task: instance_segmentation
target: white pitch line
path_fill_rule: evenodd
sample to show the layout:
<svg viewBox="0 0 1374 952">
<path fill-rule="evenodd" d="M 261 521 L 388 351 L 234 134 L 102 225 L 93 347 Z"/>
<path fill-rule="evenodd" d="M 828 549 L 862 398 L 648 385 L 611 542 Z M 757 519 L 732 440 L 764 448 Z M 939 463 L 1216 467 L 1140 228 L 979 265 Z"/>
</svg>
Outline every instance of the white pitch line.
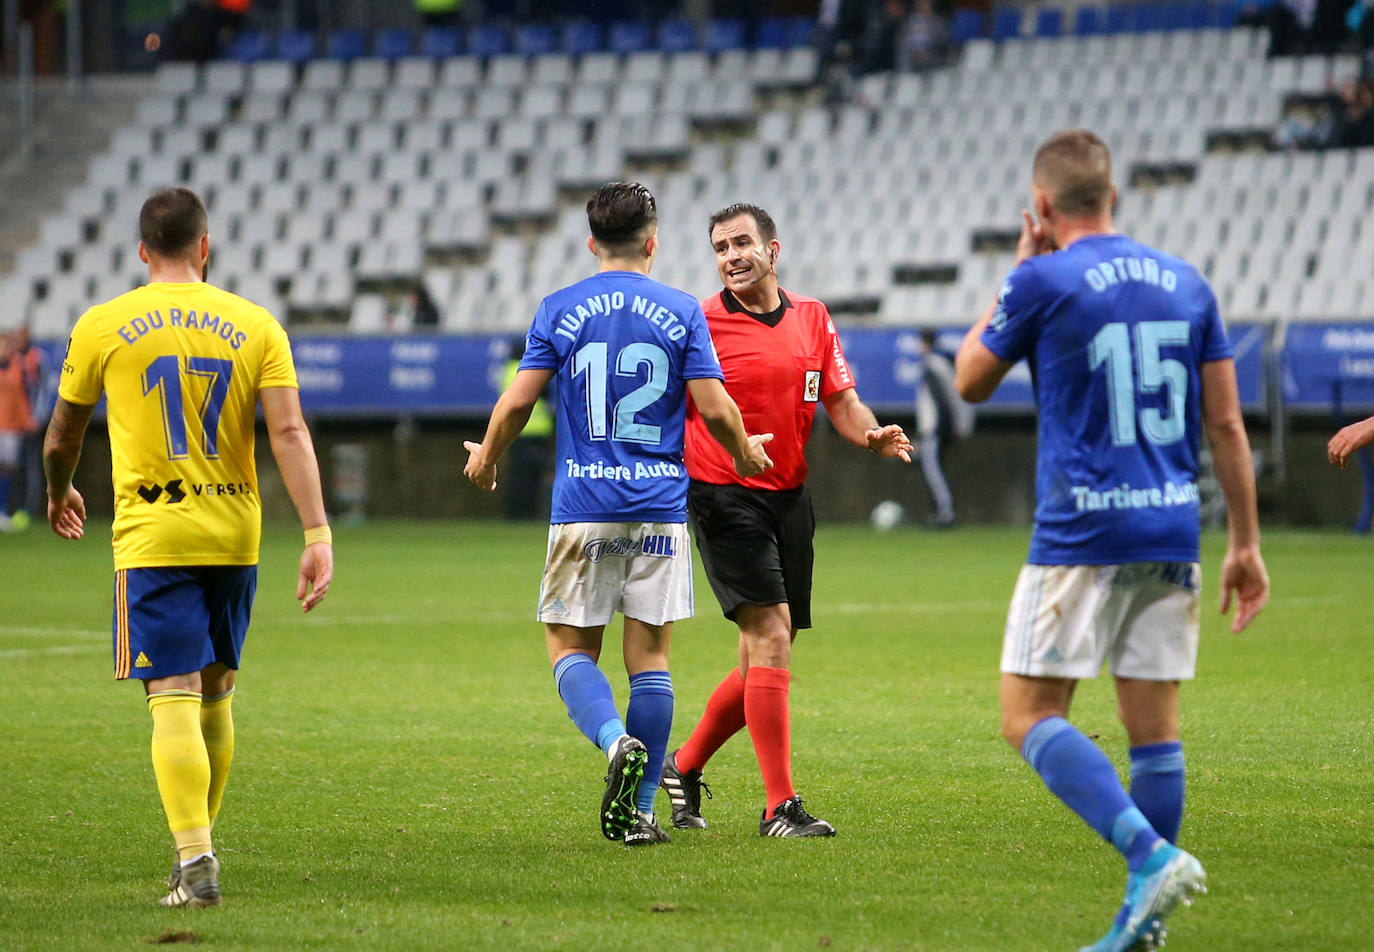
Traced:
<svg viewBox="0 0 1374 952">
<path fill-rule="evenodd" d="M 16 658 L 40 655 L 63 655 L 98 649 L 102 646 L 88 644 L 81 645 L 53 646 L 39 648 L 25 649 L 14 649 L 0 650 L 0 658 Z"/>
<path fill-rule="evenodd" d="M 844 614 L 854 614 L 881 611 L 898 611 L 911 614 L 931 613 L 935 614 L 962 611 L 1004 611 L 1007 603 L 985 600 L 946 602 L 903 602 L 895 598 L 893 601 L 878 603 L 844 603 L 829 605 L 821 603 L 813 603 L 813 610 L 817 613 L 834 612 Z"/>
<path fill-rule="evenodd" d="M 45 637 L 74 637 L 105 638 L 110 636 L 110 630 L 97 630 L 61 627 L 20 626 L 0 625 L 0 636 Z"/>
</svg>

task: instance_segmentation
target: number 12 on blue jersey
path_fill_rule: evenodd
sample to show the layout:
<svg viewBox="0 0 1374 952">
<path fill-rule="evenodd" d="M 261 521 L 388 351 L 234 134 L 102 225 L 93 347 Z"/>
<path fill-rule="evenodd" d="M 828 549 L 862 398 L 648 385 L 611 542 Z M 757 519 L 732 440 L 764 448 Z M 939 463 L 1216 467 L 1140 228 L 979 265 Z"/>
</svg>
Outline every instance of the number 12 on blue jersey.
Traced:
<svg viewBox="0 0 1374 952">
<path fill-rule="evenodd" d="M 1139 408 L 1139 416 L 1147 441 L 1162 446 L 1175 443 L 1184 437 L 1188 374 L 1187 367 L 1178 360 L 1161 357 L 1160 351 L 1163 346 L 1187 346 L 1190 340 L 1190 324 L 1185 321 L 1141 322 L 1135 326 L 1134 373 L 1133 377 L 1131 336 L 1126 322 L 1114 322 L 1103 325 L 1092 339 L 1089 348 L 1090 370 L 1106 365 L 1110 424 L 1114 446 L 1127 446 L 1136 444 L 1136 393 L 1151 394 L 1167 388 L 1167 410 L 1150 407 Z"/>
<path fill-rule="evenodd" d="M 572 375 L 574 379 L 585 374 L 585 396 L 589 439 L 596 441 L 606 440 L 608 427 L 608 409 L 612 422 L 610 438 L 615 441 L 654 445 L 660 443 L 661 429 L 659 425 L 636 422 L 635 415 L 653 404 L 666 392 L 669 372 L 669 356 L 660 346 L 646 342 L 631 343 L 620 350 L 614 360 L 614 373 L 622 377 L 637 377 L 643 368 L 647 368 L 647 379 L 639 387 L 621 397 L 612 408 L 608 408 L 608 379 L 611 369 L 608 344 L 604 342 L 590 342 L 581 347 L 573 356 Z"/>
</svg>

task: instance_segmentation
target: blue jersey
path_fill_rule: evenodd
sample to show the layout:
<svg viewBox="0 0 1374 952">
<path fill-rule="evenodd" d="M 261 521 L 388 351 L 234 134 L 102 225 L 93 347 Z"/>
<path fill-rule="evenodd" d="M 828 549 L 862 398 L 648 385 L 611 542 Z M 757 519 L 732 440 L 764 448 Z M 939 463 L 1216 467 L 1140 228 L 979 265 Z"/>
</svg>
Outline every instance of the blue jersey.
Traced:
<svg viewBox="0 0 1374 952">
<path fill-rule="evenodd" d="M 554 369 L 557 378 L 556 465 L 550 522 L 686 522 L 687 475 L 683 460 L 687 379 L 724 378 L 699 304 L 692 296 L 634 272 L 602 272 L 544 298 L 530 328 L 521 369 Z"/>
<path fill-rule="evenodd" d="M 1118 234 L 1083 237 L 1061 252 L 1027 259 L 1004 282 L 992 320 L 980 339 L 999 359 L 1029 362 L 1040 415 L 1035 526 L 1028 562 L 1035 564 L 1109 564 L 1142 561 L 1197 561 L 1199 541 L 1198 451 L 1201 426 L 1201 368 L 1204 363 L 1234 357 L 1210 287 L 1191 265 Z"/>
</svg>

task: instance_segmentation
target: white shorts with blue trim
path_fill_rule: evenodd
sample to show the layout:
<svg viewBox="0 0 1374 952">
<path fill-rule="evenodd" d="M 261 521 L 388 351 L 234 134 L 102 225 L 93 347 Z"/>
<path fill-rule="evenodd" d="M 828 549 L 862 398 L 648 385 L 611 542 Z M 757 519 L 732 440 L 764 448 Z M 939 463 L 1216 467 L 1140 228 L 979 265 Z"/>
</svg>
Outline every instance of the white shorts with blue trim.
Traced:
<svg viewBox="0 0 1374 952">
<path fill-rule="evenodd" d="M 1197 562 L 1141 562 L 1112 565 L 1023 565 L 1008 614 L 1001 661 L 1001 672 L 1037 677 L 1080 679 L 1097 677 L 1106 663 L 1114 676 L 1147 680 L 1185 680 L 1194 678 L 1199 637 L 1200 590 L 1201 572 Z"/>
<path fill-rule="evenodd" d="M 538 621 L 580 627 L 594 627 L 608 624 L 616 612 L 654 626 L 693 616 L 693 572 L 690 545 L 686 523 L 615 522 L 551 524 L 546 565 L 539 598 Z"/>
</svg>

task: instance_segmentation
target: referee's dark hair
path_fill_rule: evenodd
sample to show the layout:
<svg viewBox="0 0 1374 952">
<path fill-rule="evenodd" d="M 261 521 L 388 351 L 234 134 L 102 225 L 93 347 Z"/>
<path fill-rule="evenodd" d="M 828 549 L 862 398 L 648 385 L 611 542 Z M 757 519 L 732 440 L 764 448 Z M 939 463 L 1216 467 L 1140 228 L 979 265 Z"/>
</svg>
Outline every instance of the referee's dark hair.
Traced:
<svg viewBox="0 0 1374 952">
<path fill-rule="evenodd" d="M 143 205 L 140 214 L 140 238 L 149 252 L 165 257 L 175 257 L 184 253 L 208 231 L 208 216 L 202 200 L 191 190 L 181 187 L 162 189 L 152 195 Z"/>
<path fill-rule="evenodd" d="M 613 182 L 601 187 L 588 201 L 586 206 L 590 231 L 597 244 L 614 256 L 639 256 L 642 252 L 641 246 L 656 225 L 658 219 L 655 199 L 650 191 L 642 184 L 630 182 Z"/>
<path fill-rule="evenodd" d="M 752 216 L 757 224 L 762 241 L 765 245 L 777 238 L 777 229 L 774 220 L 764 209 L 757 205 L 748 203 L 736 203 L 718 211 L 711 216 L 708 229 L 708 234 L 712 233 L 718 224 L 744 215 Z"/>
</svg>

